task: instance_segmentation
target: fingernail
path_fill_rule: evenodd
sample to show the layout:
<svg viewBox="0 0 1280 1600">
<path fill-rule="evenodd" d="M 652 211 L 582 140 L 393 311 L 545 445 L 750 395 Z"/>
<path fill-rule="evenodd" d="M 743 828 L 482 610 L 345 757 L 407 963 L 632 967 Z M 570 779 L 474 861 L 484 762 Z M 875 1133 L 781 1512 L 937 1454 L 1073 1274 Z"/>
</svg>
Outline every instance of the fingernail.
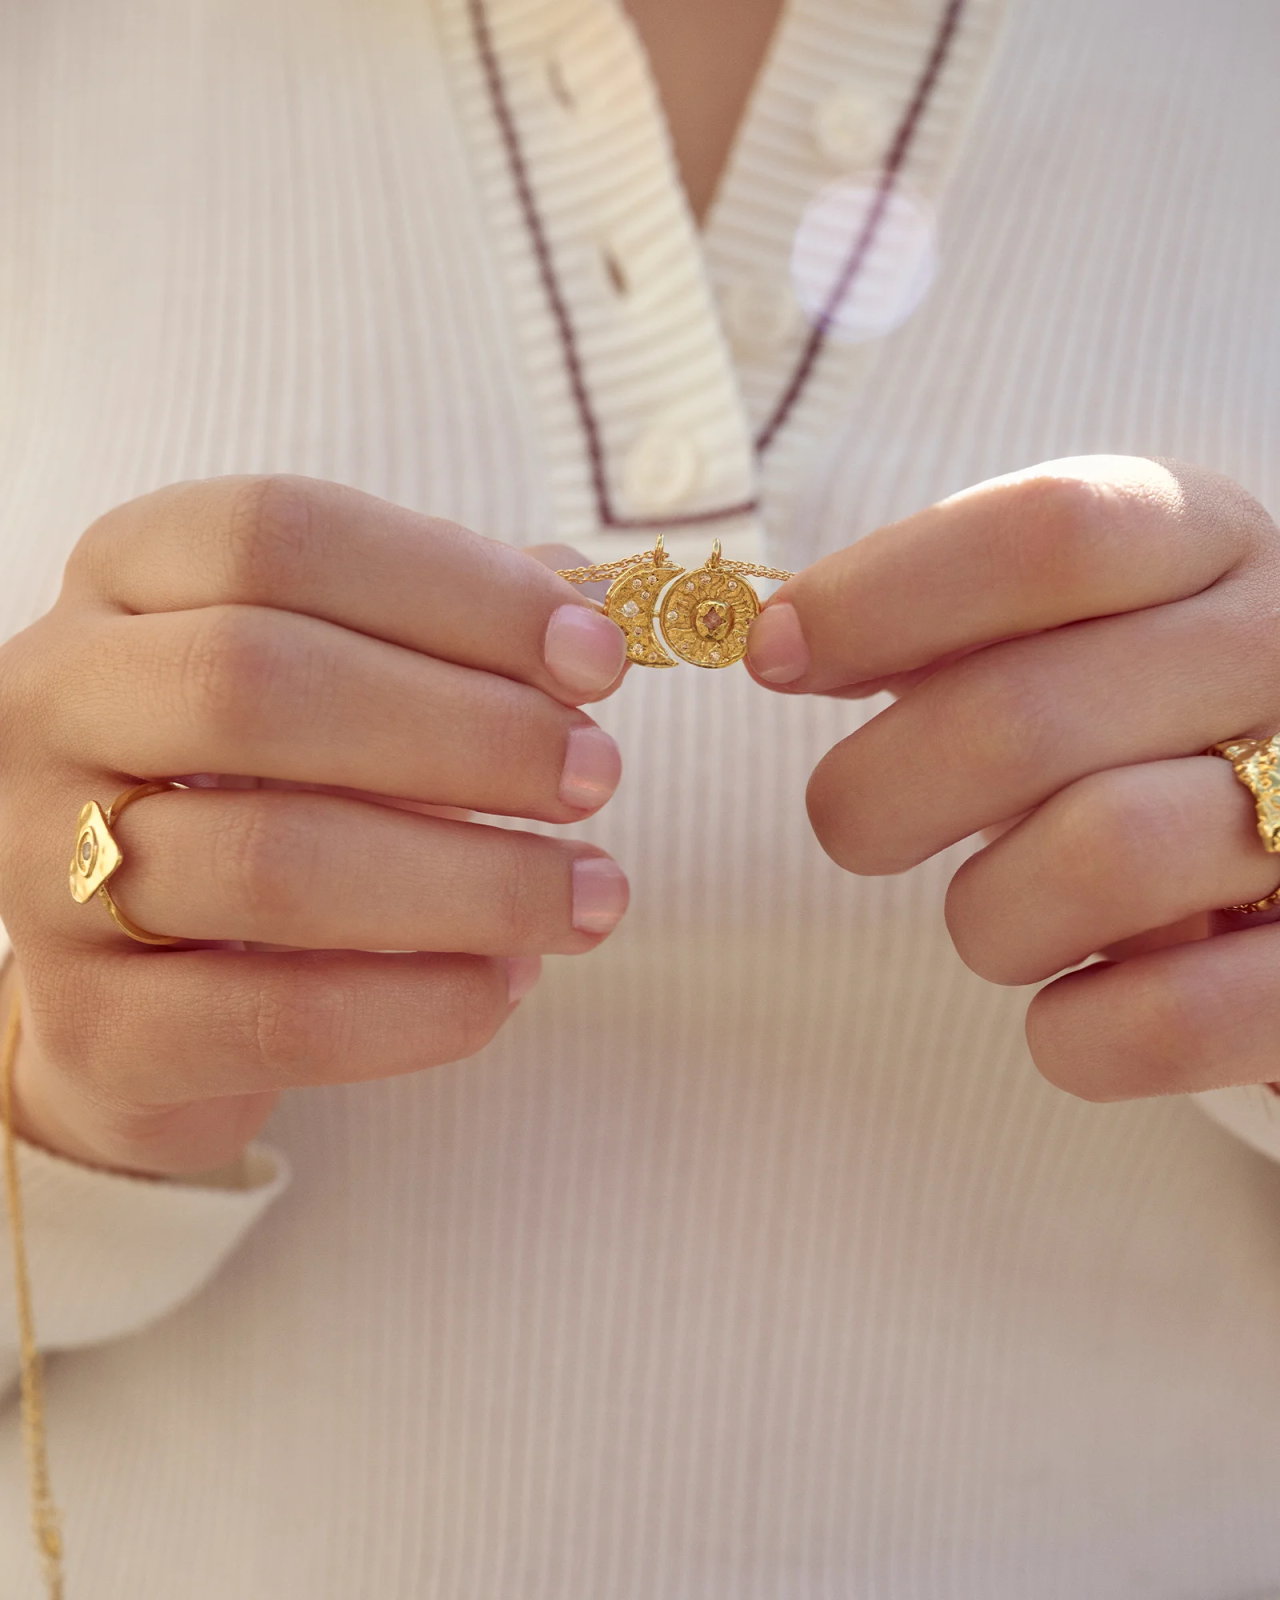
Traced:
<svg viewBox="0 0 1280 1600">
<path fill-rule="evenodd" d="M 553 612 L 547 627 L 544 643 L 544 658 L 549 671 L 566 687 L 577 692 L 595 692 L 609 687 L 621 672 L 625 658 L 625 639 L 621 629 L 604 615 L 585 605 L 565 604 Z"/>
<path fill-rule="evenodd" d="M 747 654 L 751 669 L 766 682 L 781 684 L 794 682 L 806 673 L 810 664 L 809 652 L 795 607 L 786 601 L 765 607 L 755 620 L 748 635 Z"/>
<path fill-rule="evenodd" d="M 612 931 L 627 909 L 629 898 L 629 886 L 626 876 L 614 861 L 607 857 L 587 857 L 576 860 L 572 870 L 572 926 L 579 931 L 592 934 L 603 934 Z"/>
<path fill-rule="evenodd" d="M 602 806 L 616 790 L 621 774 L 622 765 L 620 752 L 616 742 L 602 729 L 592 724 L 570 728 L 567 742 L 566 755 L 559 788 L 559 798 L 565 804 L 581 810 L 593 811 Z"/>
<path fill-rule="evenodd" d="M 508 997 L 510 1005 L 516 1005 L 535 985 L 541 976 L 542 960 L 539 955 L 533 955 L 507 959 L 509 993 Z"/>
</svg>

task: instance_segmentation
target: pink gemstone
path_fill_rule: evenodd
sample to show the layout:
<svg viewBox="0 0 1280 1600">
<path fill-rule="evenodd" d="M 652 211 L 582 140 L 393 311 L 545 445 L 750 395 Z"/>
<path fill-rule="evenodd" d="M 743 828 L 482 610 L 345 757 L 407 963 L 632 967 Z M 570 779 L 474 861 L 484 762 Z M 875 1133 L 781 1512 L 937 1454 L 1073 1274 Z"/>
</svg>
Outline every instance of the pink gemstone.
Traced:
<svg viewBox="0 0 1280 1600">
<path fill-rule="evenodd" d="M 735 613 L 732 607 L 722 602 L 714 602 L 701 611 L 697 618 L 698 630 L 706 637 L 713 637 L 723 630 L 731 629 L 735 619 Z"/>
</svg>

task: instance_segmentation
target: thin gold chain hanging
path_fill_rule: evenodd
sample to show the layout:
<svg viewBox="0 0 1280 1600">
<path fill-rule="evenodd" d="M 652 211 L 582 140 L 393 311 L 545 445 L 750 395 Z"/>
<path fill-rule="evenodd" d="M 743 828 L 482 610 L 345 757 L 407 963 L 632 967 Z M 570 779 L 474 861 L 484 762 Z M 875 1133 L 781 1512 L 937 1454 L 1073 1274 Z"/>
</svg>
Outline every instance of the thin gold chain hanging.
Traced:
<svg viewBox="0 0 1280 1600">
<path fill-rule="evenodd" d="M 768 567 L 763 565 L 722 558 L 718 564 L 725 570 L 744 576 L 753 576 L 768 580 L 784 582 L 796 575 L 787 570 Z"/>
<path fill-rule="evenodd" d="M 602 608 L 625 636 L 627 659 L 636 666 L 663 668 L 676 665 L 676 657 L 690 664 L 711 669 L 731 666 L 744 658 L 749 627 L 761 608 L 759 598 L 746 579 L 751 576 L 784 582 L 794 575 L 784 570 L 722 557 L 718 538 L 705 565 L 689 573 L 665 552 L 661 533 L 653 549 L 603 564 L 560 570 L 559 575 L 575 585 L 612 579 Z"/>
<path fill-rule="evenodd" d="M 614 579 L 628 569 L 644 563 L 651 563 L 660 567 L 671 562 L 663 550 L 663 538 L 659 536 L 654 550 L 641 552 L 601 564 L 558 570 L 557 575 L 576 585 Z M 768 580 L 786 581 L 795 575 L 791 572 L 720 556 L 717 564 L 727 570 L 743 576 L 753 576 Z"/>
<path fill-rule="evenodd" d="M 14 1284 L 20 1351 L 22 1430 L 34 1538 L 40 1556 L 49 1600 L 64 1600 L 63 1555 L 60 1520 L 53 1497 L 49 1471 L 44 1405 L 43 1362 L 36 1340 L 13 1119 L 14 1077 L 21 1030 L 21 998 L 15 982 L 0 1064 L 0 1118 L 3 1122 L 3 1148 L 6 1195 L 12 1244 Z"/>
<path fill-rule="evenodd" d="M 646 561 L 650 552 L 641 552 L 634 555 L 602 564 L 565 569 L 558 569 L 557 575 L 574 584 L 585 584 L 614 578 L 630 567 Z"/>
</svg>

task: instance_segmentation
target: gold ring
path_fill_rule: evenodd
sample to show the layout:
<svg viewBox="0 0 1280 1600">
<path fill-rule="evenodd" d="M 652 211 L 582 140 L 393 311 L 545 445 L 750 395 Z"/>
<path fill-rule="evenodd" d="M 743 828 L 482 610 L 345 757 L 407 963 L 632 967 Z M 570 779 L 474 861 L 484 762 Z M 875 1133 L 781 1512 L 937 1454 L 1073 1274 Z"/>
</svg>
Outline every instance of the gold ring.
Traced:
<svg viewBox="0 0 1280 1600">
<path fill-rule="evenodd" d="M 1280 734 L 1267 739 L 1240 738 L 1214 744 L 1206 753 L 1221 757 L 1229 761 L 1239 782 L 1251 793 L 1255 803 L 1258 832 L 1268 853 L 1280 854 Z M 1252 903 L 1228 906 L 1222 909 L 1239 913 L 1261 912 L 1280 906 L 1280 885 L 1268 895 Z"/>
<path fill-rule="evenodd" d="M 85 905 L 95 894 L 103 901 L 116 925 L 133 940 L 149 945 L 166 946 L 185 942 L 180 938 L 153 934 L 134 923 L 117 906 L 108 888 L 108 881 L 124 862 L 124 856 L 110 829 L 127 806 L 145 797 L 183 787 L 172 782 L 149 782 L 130 788 L 115 798 L 104 813 L 95 800 L 82 807 L 77 826 L 75 848 L 69 872 L 71 894 L 77 903 Z"/>
</svg>

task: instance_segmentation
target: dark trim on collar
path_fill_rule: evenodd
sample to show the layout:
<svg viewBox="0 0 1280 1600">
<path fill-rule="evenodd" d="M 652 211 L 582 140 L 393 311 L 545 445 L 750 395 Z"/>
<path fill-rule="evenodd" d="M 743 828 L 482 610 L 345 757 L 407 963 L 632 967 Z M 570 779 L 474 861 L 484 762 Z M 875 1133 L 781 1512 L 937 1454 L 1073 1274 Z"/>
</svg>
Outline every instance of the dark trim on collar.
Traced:
<svg viewBox="0 0 1280 1600">
<path fill-rule="evenodd" d="M 587 450 L 597 515 L 602 526 L 614 529 L 663 529 L 727 521 L 755 513 L 759 507 L 755 499 L 732 506 L 666 517 L 636 518 L 620 515 L 614 507 L 607 474 L 601 432 L 584 374 L 576 332 L 556 273 L 553 256 L 533 189 L 519 133 L 510 105 L 492 37 L 484 0 L 468 0 L 474 37 L 523 217 L 531 240 L 541 280 L 559 338 L 564 363 Z"/>
<path fill-rule="evenodd" d="M 601 431 L 584 371 L 577 335 L 559 279 L 493 40 L 485 0 L 467 0 L 473 35 L 520 207 L 558 337 L 573 400 L 585 442 L 597 515 L 602 527 L 621 530 L 674 528 L 721 522 L 757 513 L 760 503 L 754 499 L 731 506 L 666 517 L 627 517 L 616 512 L 610 488 Z M 896 131 L 881 170 L 876 197 L 785 388 L 755 440 L 756 455 L 762 455 L 775 440 L 804 393 L 826 345 L 839 308 L 859 276 L 949 54 L 966 0 L 948 0 L 917 86 Z"/>
<path fill-rule="evenodd" d="M 784 425 L 804 391 L 825 346 L 839 309 L 862 269 L 948 55 L 966 0 L 948 0 L 924 69 L 885 158 L 872 207 L 811 332 L 791 378 L 755 441 L 757 452 L 763 455 Z"/>
</svg>

